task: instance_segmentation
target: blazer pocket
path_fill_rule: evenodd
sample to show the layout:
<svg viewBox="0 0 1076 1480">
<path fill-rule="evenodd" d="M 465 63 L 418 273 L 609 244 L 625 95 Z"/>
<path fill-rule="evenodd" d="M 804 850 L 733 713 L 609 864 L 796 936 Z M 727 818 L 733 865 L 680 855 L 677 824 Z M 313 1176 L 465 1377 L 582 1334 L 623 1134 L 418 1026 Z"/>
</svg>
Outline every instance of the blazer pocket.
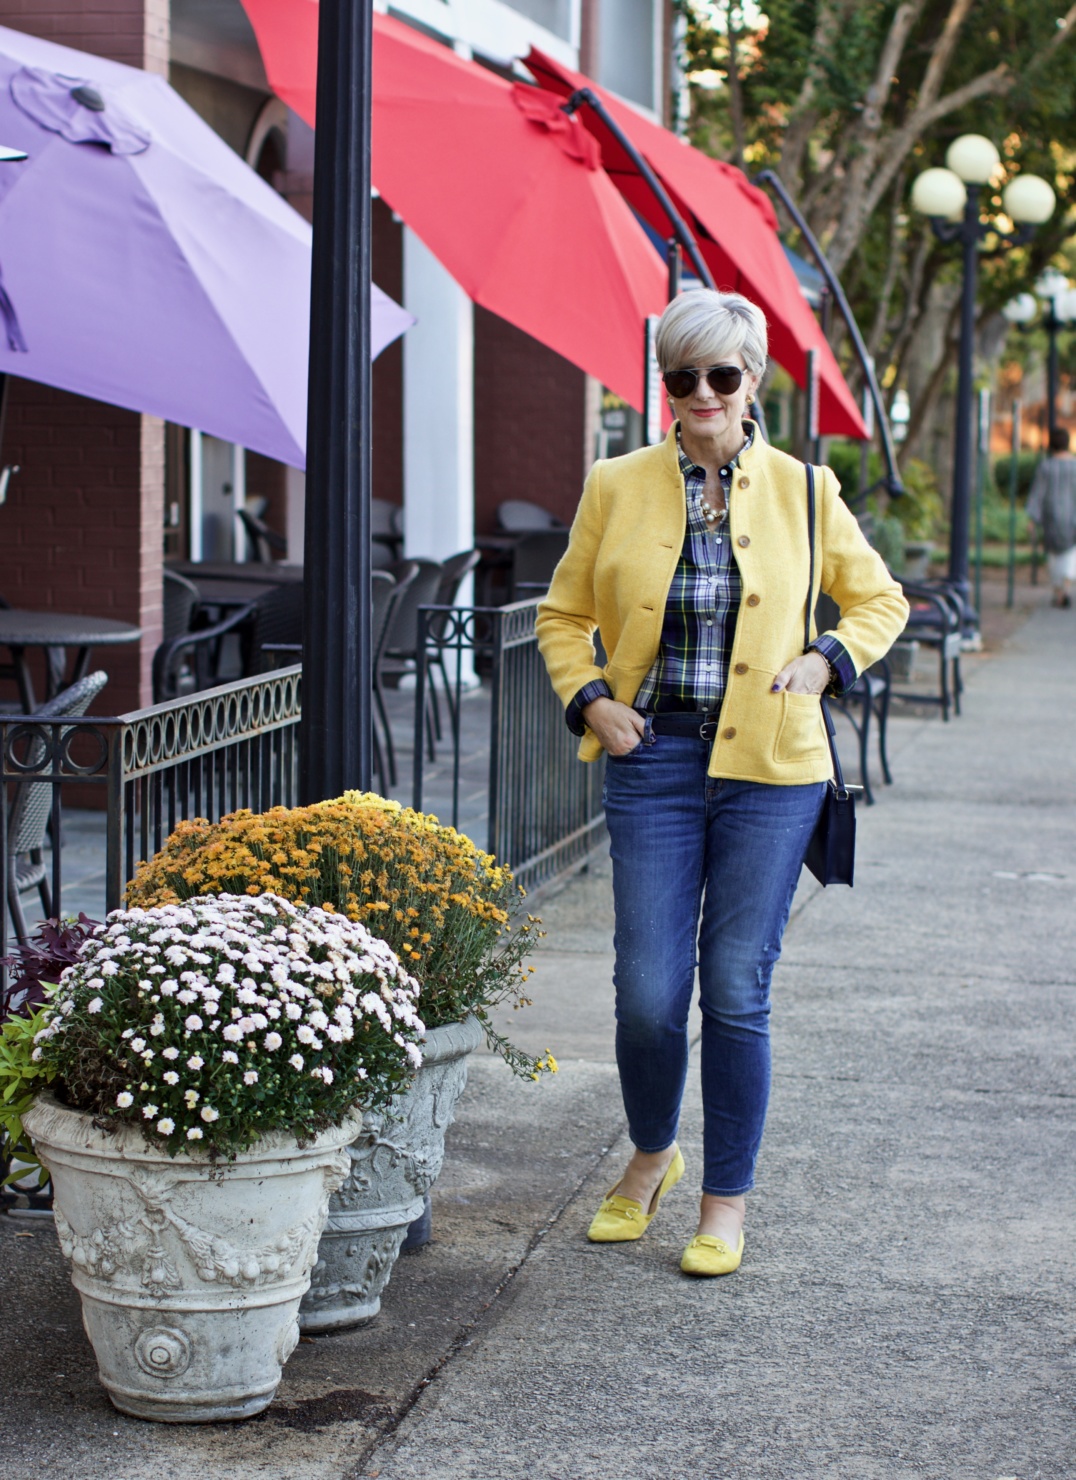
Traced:
<svg viewBox="0 0 1076 1480">
<path fill-rule="evenodd" d="M 779 763 L 801 762 L 818 751 L 822 735 L 820 696 L 795 693 L 785 690 L 780 695 L 781 713 L 774 749 L 774 760 Z"/>
</svg>

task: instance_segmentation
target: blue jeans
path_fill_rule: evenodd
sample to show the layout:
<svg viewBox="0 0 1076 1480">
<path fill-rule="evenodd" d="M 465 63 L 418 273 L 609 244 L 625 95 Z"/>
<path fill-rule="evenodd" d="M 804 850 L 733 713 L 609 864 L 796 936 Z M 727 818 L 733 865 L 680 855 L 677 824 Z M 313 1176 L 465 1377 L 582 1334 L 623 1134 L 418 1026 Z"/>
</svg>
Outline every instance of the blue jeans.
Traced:
<svg viewBox="0 0 1076 1480">
<path fill-rule="evenodd" d="M 606 759 L 605 807 L 612 852 L 615 920 L 616 1053 L 630 1136 L 643 1152 L 662 1152 L 676 1137 L 688 1057 L 688 1023 L 697 953 L 703 1022 L 701 1058 L 704 1135 L 704 1193 L 734 1196 L 751 1189 L 767 1108 L 770 1080 L 769 989 L 804 855 L 820 811 L 825 785 L 766 785 L 707 777 L 709 742 L 691 737 L 653 735 L 649 723 L 643 740 L 629 755 Z"/>
</svg>

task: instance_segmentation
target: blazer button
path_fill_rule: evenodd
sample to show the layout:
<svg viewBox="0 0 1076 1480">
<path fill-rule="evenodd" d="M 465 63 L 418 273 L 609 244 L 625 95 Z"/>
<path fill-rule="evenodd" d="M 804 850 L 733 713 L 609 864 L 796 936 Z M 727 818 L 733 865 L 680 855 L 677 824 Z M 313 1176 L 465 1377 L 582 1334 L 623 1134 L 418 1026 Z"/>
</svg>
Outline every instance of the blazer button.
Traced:
<svg viewBox="0 0 1076 1480">
<path fill-rule="evenodd" d="M 756 594 L 750 594 L 747 599 L 747 605 L 751 607 L 757 606 L 760 602 L 760 597 Z"/>
<path fill-rule="evenodd" d="M 737 733 L 736 729 L 733 727 L 728 727 L 723 732 L 722 739 L 731 740 L 735 738 Z"/>
<path fill-rule="evenodd" d="M 741 662 L 735 665 L 734 672 L 738 675 L 745 675 L 748 671 L 748 664 Z"/>
<path fill-rule="evenodd" d="M 746 535 L 742 535 L 738 538 L 737 542 L 739 546 L 745 548 L 749 546 L 751 542 L 750 538 Z"/>
<path fill-rule="evenodd" d="M 738 486 L 741 488 L 746 488 L 750 486 L 750 478 L 743 476 L 738 479 Z"/>
</svg>

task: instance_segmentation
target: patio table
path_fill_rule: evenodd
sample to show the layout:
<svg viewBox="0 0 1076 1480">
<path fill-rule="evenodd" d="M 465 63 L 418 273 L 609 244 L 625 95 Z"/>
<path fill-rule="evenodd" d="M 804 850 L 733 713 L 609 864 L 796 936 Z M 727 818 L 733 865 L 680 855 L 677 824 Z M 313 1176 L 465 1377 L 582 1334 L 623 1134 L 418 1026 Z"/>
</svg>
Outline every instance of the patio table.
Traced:
<svg viewBox="0 0 1076 1480">
<path fill-rule="evenodd" d="M 141 636 L 141 628 L 125 622 L 90 615 L 15 609 L 0 609 L 0 646 L 6 647 L 11 654 L 13 675 L 17 684 L 23 711 L 29 714 L 38 706 L 26 657 L 26 649 L 39 648 L 51 649 L 76 648 L 77 654 L 70 675 L 65 679 L 62 664 L 47 663 L 47 699 L 51 699 L 66 684 L 76 681 L 87 673 L 93 648 L 136 642 Z"/>
<path fill-rule="evenodd" d="M 171 561 L 167 568 L 191 580 L 197 586 L 201 606 L 216 609 L 218 621 L 231 611 L 239 609 L 282 585 L 302 581 L 304 568 L 301 564 L 283 563 L 266 564 L 254 562 L 245 563 L 224 561 L 213 562 Z"/>
</svg>

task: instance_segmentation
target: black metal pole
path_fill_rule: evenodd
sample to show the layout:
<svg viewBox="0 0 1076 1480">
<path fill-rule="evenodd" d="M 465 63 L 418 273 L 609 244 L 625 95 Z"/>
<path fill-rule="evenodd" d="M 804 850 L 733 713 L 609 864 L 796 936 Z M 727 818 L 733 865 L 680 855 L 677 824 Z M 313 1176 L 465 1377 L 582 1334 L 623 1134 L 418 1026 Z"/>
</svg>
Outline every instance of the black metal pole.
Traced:
<svg viewBox="0 0 1076 1480">
<path fill-rule="evenodd" d="M 673 236 L 668 239 L 666 251 L 668 272 L 668 302 L 673 302 L 679 295 L 681 287 L 682 251 L 680 242 Z"/>
<path fill-rule="evenodd" d="M 1059 374 L 1058 355 L 1058 336 L 1061 324 L 1056 312 L 1054 300 L 1051 299 L 1043 325 L 1048 334 L 1047 399 L 1048 433 L 1052 434 L 1057 426 L 1057 399 Z"/>
<path fill-rule="evenodd" d="M 903 492 L 903 485 L 899 475 L 888 418 L 873 364 L 840 281 L 804 217 L 778 175 L 773 170 L 764 170 L 754 179 L 753 184 L 770 186 L 792 218 L 816 261 L 848 330 L 875 408 L 875 417 L 886 465 L 888 492 L 899 497 Z"/>
<path fill-rule="evenodd" d="M 370 141 L 372 0 L 337 0 L 319 7 L 307 477 L 305 520 L 304 655 L 299 797 L 305 804 L 332 797 L 349 788 L 368 790 L 372 783 L 370 511 L 371 362 L 370 357 Z"/>
<path fill-rule="evenodd" d="M 628 156 L 659 203 L 669 222 L 674 236 L 688 256 L 697 275 L 706 287 L 716 291 L 715 281 L 700 251 L 693 235 L 652 168 L 595 93 L 589 87 L 575 91 L 561 109 L 571 117 L 584 102 L 602 121 Z"/>
<path fill-rule="evenodd" d="M 1019 455 L 1021 440 L 1021 402 L 1017 398 L 1012 405 L 1011 451 L 1010 457 L 1008 538 L 1007 585 L 1006 608 L 1012 608 L 1014 604 L 1017 495 L 1019 471 Z"/>
<path fill-rule="evenodd" d="M 967 592 L 969 576 L 969 542 L 971 495 L 973 366 L 977 285 L 978 251 L 980 236 L 979 213 L 980 186 L 968 183 L 966 204 L 960 237 L 963 249 L 963 277 L 952 496 L 950 515 L 950 546 L 949 577 L 963 592 Z"/>
</svg>

